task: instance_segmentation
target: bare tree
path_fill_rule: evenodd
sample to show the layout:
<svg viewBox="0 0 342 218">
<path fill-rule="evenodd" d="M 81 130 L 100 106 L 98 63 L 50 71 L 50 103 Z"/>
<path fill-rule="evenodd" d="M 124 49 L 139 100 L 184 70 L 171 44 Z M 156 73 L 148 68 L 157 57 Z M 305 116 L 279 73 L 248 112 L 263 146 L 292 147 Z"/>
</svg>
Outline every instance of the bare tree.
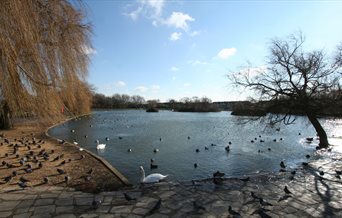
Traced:
<svg viewBox="0 0 342 218">
<path fill-rule="evenodd" d="M 142 97 L 138 95 L 133 95 L 131 98 L 132 103 L 135 107 L 140 108 L 142 107 L 145 102 L 145 99 Z"/>
<path fill-rule="evenodd" d="M 27 113 L 51 120 L 59 119 L 64 108 L 68 109 L 73 115 L 90 111 L 91 99 L 89 85 L 84 81 L 87 73 L 89 59 L 88 55 L 91 50 L 90 37 L 90 25 L 84 22 L 84 11 L 82 5 L 76 6 L 77 1 L 72 4 L 66 0 L 0 0 L 0 101 L 7 102 L 1 105 L 7 105 L 10 112 L 14 117 Z"/>
<path fill-rule="evenodd" d="M 315 129 L 320 140 L 319 148 L 325 148 L 329 146 L 327 135 L 324 129 L 317 118 L 317 115 L 321 112 L 323 108 L 331 105 L 331 103 L 341 98 L 340 84 L 341 84 L 341 56 L 342 47 L 338 47 L 337 55 L 328 61 L 327 55 L 322 50 L 318 50 L 307 52 L 304 51 L 304 37 L 300 34 L 296 35 L 292 35 L 285 40 L 275 39 L 271 41 L 270 53 L 266 67 L 255 68 L 251 67 L 233 74 L 231 78 L 236 85 L 244 87 L 253 91 L 259 96 L 259 100 L 269 100 L 271 104 L 269 109 L 280 109 L 285 114 L 272 117 L 271 123 L 283 122 L 287 124 L 293 123 L 295 119 L 291 116 L 295 111 L 299 111 L 308 117 L 309 120 Z"/>
</svg>

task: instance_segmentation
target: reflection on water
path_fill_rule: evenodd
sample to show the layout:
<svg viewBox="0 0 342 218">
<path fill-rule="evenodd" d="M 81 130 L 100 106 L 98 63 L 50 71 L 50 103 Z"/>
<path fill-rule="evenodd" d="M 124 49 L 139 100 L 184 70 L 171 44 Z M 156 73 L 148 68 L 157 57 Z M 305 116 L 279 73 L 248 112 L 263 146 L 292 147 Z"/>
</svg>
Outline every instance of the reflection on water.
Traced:
<svg viewBox="0 0 342 218">
<path fill-rule="evenodd" d="M 138 182 L 140 177 L 139 166 L 144 166 L 146 173 L 157 172 L 169 175 L 169 180 L 180 180 L 203 179 L 211 176 L 213 172 L 218 170 L 225 173 L 227 177 L 239 177 L 260 172 L 271 172 L 280 170 L 279 162 L 283 159 L 288 167 L 296 167 L 300 162 L 306 161 L 305 154 L 314 155 L 316 141 L 308 145 L 304 139 L 315 135 L 314 130 L 303 117 L 298 118 L 296 124 L 289 126 L 280 126 L 280 131 L 270 128 L 265 128 L 265 124 L 257 122 L 251 122 L 241 125 L 237 116 L 231 116 L 229 112 L 209 113 L 183 113 L 164 111 L 157 113 L 147 113 L 141 110 L 116 110 L 114 111 L 96 111 L 93 115 L 76 120 L 71 121 L 50 130 L 52 136 L 70 141 L 77 141 L 79 145 L 103 157 L 120 171 L 134 184 Z M 328 131 L 329 136 L 341 137 L 342 121 L 323 120 L 323 124 Z M 96 151 L 96 140 L 108 145 L 103 151 Z M 154 158 L 154 164 L 158 165 L 157 169 L 150 170 L 150 159 Z M 226 152 L 225 148 L 231 141 L 230 152 Z M 193 167 L 196 162 L 197 168 Z M 158 152 L 153 151 L 158 148 Z"/>
</svg>

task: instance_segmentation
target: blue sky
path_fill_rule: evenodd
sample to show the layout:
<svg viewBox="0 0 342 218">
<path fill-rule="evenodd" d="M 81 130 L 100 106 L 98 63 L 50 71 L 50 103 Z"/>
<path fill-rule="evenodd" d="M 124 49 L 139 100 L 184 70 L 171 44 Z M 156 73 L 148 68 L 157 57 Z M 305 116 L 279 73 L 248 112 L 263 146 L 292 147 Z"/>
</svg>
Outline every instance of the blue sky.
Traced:
<svg viewBox="0 0 342 218">
<path fill-rule="evenodd" d="M 236 1 L 175 1 L 152 0 L 120 1 L 89 0 L 86 2 L 89 21 L 92 23 L 94 33 L 92 37 L 93 49 L 89 49 L 91 60 L 88 82 L 95 86 L 97 92 L 110 96 L 116 93 L 142 96 L 146 99 L 158 99 L 166 101 L 172 98 L 178 100 L 183 97 L 205 96 L 210 98 L 214 101 L 241 100 L 246 98 L 249 93 L 244 93 L 232 87 L 226 75 L 231 72 L 239 70 L 249 61 L 256 67 L 261 67 L 265 65 L 270 40 L 275 37 L 284 38 L 289 35 L 301 31 L 305 36 L 307 49 L 324 49 L 328 55 L 333 51 L 337 44 L 342 42 L 342 1 L 336 1 Z"/>
</svg>

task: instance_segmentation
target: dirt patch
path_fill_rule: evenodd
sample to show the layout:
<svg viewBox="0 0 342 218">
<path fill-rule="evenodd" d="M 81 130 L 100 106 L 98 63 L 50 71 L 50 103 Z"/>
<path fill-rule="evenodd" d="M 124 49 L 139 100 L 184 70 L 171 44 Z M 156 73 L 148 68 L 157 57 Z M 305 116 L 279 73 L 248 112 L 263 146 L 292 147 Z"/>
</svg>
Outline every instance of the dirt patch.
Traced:
<svg viewBox="0 0 342 218">
<path fill-rule="evenodd" d="M 84 151 L 80 151 L 78 147 L 65 142 L 63 143 L 48 137 L 45 134 L 46 127 L 39 126 L 32 122 L 18 123 L 14 129 L 4 131 L 0 131 L 0 188 L 4 188 L 8 186 L 17 186 L 20 190 L 20 185 L 35 186 L 49 186 L 54 185 L 71 187 L 81 191 L 90 192 L 111 191 L 127 186 L 123 181 L 102 163 L 91 155 Z M 29 180 L 23 184 L 19 181 L 24 179 Z"/>
</svg>

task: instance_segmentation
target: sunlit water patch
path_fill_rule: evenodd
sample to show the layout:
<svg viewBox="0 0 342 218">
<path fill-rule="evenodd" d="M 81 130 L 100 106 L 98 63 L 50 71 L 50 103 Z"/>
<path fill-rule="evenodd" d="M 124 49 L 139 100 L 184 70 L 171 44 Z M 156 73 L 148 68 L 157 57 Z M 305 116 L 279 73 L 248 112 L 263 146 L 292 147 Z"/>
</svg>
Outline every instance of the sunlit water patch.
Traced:
<svg viewBox="0 0 342 218">
<path fill-rule="evenodd" d="M 274 128 L 265 128 L 265 124 L 258 122 L 249 122 L 241 125 L 241 117 L 231 116 L 230 112 L 208 113 L 182 113 L 167 111 L 161 111 L 157 113 L 147 113 L 141 110 L 114 110 L 112 111 L 95 111 L 92 115 L 68 122 L 49 130 L 52 136 L 72 142 L 77 141 L 79 145 L 103 157 L 126 176 L 132 184 L 137 184 L 140 178 L 139 165 L 144 166 L 146 173 L 157 172 L 169 175 L 169 180 L 187 180 L 208 178 L 217 170 L 224 172 L 226 177 L 241 177 L 261 172 L 275 172 L 280 170 L 279 162 L 283 160 L 288 167 L 294 168 L 307 159 L 304 155 L 309 154 L 314 158 L 315 146 L 319 142 L 307 143 L 305 137 L 315 137 L 315 132 L 304 117 L 299 117 L 294 125 L 288 126 L 282 125 L 278 131 Z M 329 136 L 342 135 L 342 122 L 338 120 L 321 120 L 328 132 Z M 98 152 L 96 148 L 96 140 L 107 145 L 104 151 Z M 150 170 L 150 159 L 154 159 L 154 164 L 158 165 L 157 169 Z M 228 153 L 224 148 L 230 143 L 230 149 Z M 158 148 L 158 152 L 153 151 Z M 197 167 L 193 167 L 196 162 Z"/>
</svg>

